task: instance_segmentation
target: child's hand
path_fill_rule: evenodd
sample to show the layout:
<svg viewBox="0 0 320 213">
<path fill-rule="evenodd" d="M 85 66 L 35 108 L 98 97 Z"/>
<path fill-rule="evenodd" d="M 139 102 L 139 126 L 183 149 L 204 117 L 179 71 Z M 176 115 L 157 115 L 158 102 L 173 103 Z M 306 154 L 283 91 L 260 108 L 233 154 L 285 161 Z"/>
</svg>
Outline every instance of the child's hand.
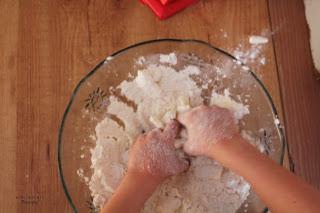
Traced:
<svg viewBox="0 0 320 213">
<path fill-rule="evenodd" d="M 186 128 L 188 132 L 188 141 L 184 145 L 184 149 L 188 154 L 193 155 L 204 155 L 208 157 L 212 157 L 211 154 L 212 146 L 217 143 L 230 140 L 232 137 L 238 133 L 238 128 L 236 124 L 235 120 L 232 114 L 229 110 L 214 106 L 210 107 L 202 105 L 202 106 L 197 107 L 190 111 L 183 114 L 178 118 L 179 122 L 183 124 Z"/>
<path fill-rule="evenodd" d="M 173 121 L 167 125 L 163 131 L 160 129 L 155 129 L 148 133 L 141 135 L 137 140 L 130 151 L 128 167 L 128 172 L 138 174 L 143 177 L 152 178 L 159 182 L 163 181 L 167 177 L 178 174 L 186 170 L 189 166 L 188 162 L 178 157 L 175 151 L 174 143 L 175 139 L 179 132 L 180 127 L 178 121 Z"/>
</svg>

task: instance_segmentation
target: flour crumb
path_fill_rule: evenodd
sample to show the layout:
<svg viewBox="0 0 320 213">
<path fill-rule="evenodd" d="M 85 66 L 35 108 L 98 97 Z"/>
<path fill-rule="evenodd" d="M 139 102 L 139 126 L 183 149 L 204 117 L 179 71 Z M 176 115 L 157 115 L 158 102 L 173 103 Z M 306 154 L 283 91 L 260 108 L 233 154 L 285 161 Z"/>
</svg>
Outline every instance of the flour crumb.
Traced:
<svg viewBox="0 0 320 213">
<path fill-rule="evenodd" d="M 247 66 L 242 66 L 242 69 L 246 71 L 249 71 L 251 69 Z"/>
<path fill-rule="evenodd" d="M 266 58 L 264 57 L 263 56 L 260 60 L 260 64 L 265 65 L 266 63 Z"/>
<path fill-rule="evenodd" d="M 141 65 L 143 65 L 145 63 L 146 59 L 142 56 L 141 56 L 136 60 L 136 64 Z"/>
<path fill-rule="evenodd" d="M 229 37 L 228 36 L 228 33 L 223 29 L 218 30 L 222 33 L 222 37 L 225 38 Z"/>
<path fill-rule="evenodd" d="M 160 60 L 158 60 L 162 63 L 165 63 L 173 65 L 176 65 L 177 63 L 177 58 L 175 53 L 171 53 L 166 55 L 164 54 L 160 54 Z"/>
<path fill-rule="evenodd" d="M 268 38 L 261 36 L 252 35 L 254 36 L 250 36 L 249 39 L 249 43 L 252 44 L 256 44 L 254 45 L 259 44 L 264 44 L 268 43 L 269 39 L 268 41 Z"/>
<path fill-rule="evenodd" d="M 81 168 L 79 168 L 76 172 L 79 177 L 83 180 L 84 180 L 86 184 L 88 184 L 90 180 L 89 177 L 85 176 L 84 174 L 84 170 Z"/>
<path fill-rule="evenodd" d="M 108 56 L 105 60 L 104 63 L 107 63 L 113 59 L 113 57 L 112 56 Z"/>
</svg>

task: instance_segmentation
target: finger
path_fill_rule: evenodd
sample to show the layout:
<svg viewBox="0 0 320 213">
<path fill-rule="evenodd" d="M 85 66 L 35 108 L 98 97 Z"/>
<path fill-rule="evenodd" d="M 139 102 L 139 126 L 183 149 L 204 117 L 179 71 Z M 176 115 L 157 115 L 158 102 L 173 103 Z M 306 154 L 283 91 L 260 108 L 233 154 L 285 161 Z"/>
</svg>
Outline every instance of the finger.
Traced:
<svg viewBox="0 0 320 213">
<path fill-rule="evenodd" d="M 180 123 L 187 127 L 190 122 L 190 119 L 191 121 L 193 116 L 196 112 L 197 114 L 197 111 L 201 111 L 207 109 L 208 107 L 204 105 L 200 105 L 200 106 L 194 108 L 187 112 L 180 114 L 178 114 L 177 119 Z"/>
<path fill-rule="evenodd" d="M 152 130 L 147 134 L 150 135 L 160 135 L 158 134 L 162 133 L 163 130 L 160 128 L 156 128 Z"/>
<path fill-rule="evenodd" d="M 190 162 L 186 159 L 179 159 L 180 163 L 180 172 L 183 172 L 187 170 L 190 166 Z"/>
<path fill-rule="evenodd" d="M 163 132 L 164 136 L 168 139 L 172 140 L 176 138 L 180 131 L 180 124 L 175 120 L 171 120 L 166 126 Z"/>
<path fill-rule="evenodd" d="M 193 145 L 190 144 L 193 144 L 189 141 L 188 140 L 185 144 L 184 142 L 183 148 L 184 152 L 188 154 L 188 155 L 195 156 L 196 154 L 194 151 Z"/>
<path fill-rule="evenodd" d="M 138 136 L 136 141 L 145 139 L 147 135 L 147 133 L 143 133 Z"/>
<path fill-rule="evenodd" d="M 157 128 L 155 129 L 154 129 L 147 133 L 147 140 L 156 140 L 160 138 L 162 134 L 162 129 L 158 128 Z"/>
<path fill-rule="evenodd" d="M 188 117 L 190 112 L 184 112 L 186 113 L 182 113 L 178 114 L 177 119 L 182 125 L 187 126 L 188 122 Z"/>
</svg>

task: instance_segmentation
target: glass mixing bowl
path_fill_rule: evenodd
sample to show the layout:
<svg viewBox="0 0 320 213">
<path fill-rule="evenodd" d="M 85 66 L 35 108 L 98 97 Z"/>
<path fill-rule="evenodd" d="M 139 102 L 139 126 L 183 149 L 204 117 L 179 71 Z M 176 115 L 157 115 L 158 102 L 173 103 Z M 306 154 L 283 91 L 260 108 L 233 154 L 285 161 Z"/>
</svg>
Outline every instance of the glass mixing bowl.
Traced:
<svg viewBox="0 0 320 213">
<path fill-rule="evenodd" d="M 208 87 L 210 91 L 201 95 L 208 101 L 208 95 L 211 90 L 222 92 L 225 88 L 229 88 L 231 97 L 238 101 L 245 100 L 250 107 L 250 114 L 240 123 L 240 127 L 249 130 L 263 144 L 266 149 L 265 153 L 272 159 L 282 165 L 283 160 L 285 143 L 284 133 L 279 123 L 274 121 L 278 118 L 276 109 L 270 95 L 259 78 L 247 67 L 230 54 L 203 41 L 192 40 L 162 39 L 139 43 L 118 51 L 108 57 L 100 63 L 79 82 L 72 94 L 68 105 L 65 111 L 59 132 L 58 153 L 59 172 L 64 191 L 72 209 L 76 212 L 95 212 L 96 208 L 92 205 L 92 198 L 87 183 L 92 175 L 90 149 L 95 146 L 94 136 L 96 124 L 106 116 L 106 108 L 112 87 L 116 87 L 122 81 L 128 79 L 128 74 L 136 75 L 136 71 L 144 67 L 149 63 L 159 63 L 159 54 L 167 54 L 175 52 L 179 62 L 171 67 L 178 69 L 188 65 L 195 65 L 199 67 L 201 72 L 199 76 L 195 81 L 204 82 L 210 82 Z M 246 204 L 237 211 L 262 212 L 266 210 L 265 206 L 252 190 Z M 144 63 L 138 63 L 142 55 L 145 59 Z"/>
</svg>

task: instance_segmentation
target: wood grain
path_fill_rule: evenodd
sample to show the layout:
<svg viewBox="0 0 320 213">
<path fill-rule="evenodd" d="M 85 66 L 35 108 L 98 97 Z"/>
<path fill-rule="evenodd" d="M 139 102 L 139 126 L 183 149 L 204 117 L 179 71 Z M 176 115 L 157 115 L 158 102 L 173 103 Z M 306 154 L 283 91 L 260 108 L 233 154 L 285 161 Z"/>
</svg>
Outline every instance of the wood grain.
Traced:
<svg viewBox="0 0 320 213">
<path fill-rule="evenodd" d="M 319 129 L 320 125 L 320 82 L 317 81 L 314 75 L 315 71 L 313 65 L 309 43 L 309 35 L 308 28 L 304 12 L 303 0 L 269 0 L 269 5 L 272 27 L 275 33 L 273 37 L 280 81 L 285 115 L 285 119 L 286 133 L 292 158 L 294 165 L 294 169 L 296 173 L 312 184 L 320 188 L 320 133 Z"/>
<path fill-rule="evenodd" d="M 268 6 L 266 0 L 243 0 L 239 1 L 229 0 L 204 0 L 173 17 L 165 21 L 160 21 L 152 14 L 148 8 L 132 0 L 111 1 L 101 0 L 59 0 L 53 1 L 45 0 L 41 1 L 27 0 L 22 1 L 2 0 L 0 4 L 0 25 L 2 29 L 0 33 L 0 56 L 1 78 L 0 87 L 3 94 L 0 98 L 1 126 L 1 168 L 4 168 L 5 175 L 1 174 L 0 189 L 1 202 L 6 204 L 0 206 L 0 212 L 71 212 L 63 192 L 58 175 L 56 149 L 58 130 L 62 116 L 72 90 L 81 78 L 101 60 L 116 50 L 141 41 L 159 38 L 191 38 L 207 41 L 223 49 L 231 51 L 240 44 L 248 47 L 248 35 L 264 33 L 268 36 L 272 35 L 268 13 Z M 255 63 L 249 64 L 255 69 L 266 85 L 274 100 L 279 111 L 282 112 L 275 58 L 273 50 L 273 43 L 269 42 L 262 51 L 268 60 L 266 66 L 259 66 Z"/>
<path fill-rule="evenodd" d="M 0 204 L 1 202 L 0 213 L 2 209 L 14 212 L 16 211 L 15 191 L 16 191 L 15 179 L 16 175 L 15 166 L 16 158 L 15 154 L 16 148 L 16 122 L 17 117 L 16 113 L 17 105 L 15 91 L 16 87 L 17 63 L 17 51 L 18 29 L 18 11 L 17 2 L 6 0 L 4 1 L 0 1 L 0 24 L 1 28 L 0 33 L 0 89 L 1 93 L 0 104 L 0 148 L 1 152 L 0 157 L 0 166 L 1 170 L 0 177 Z"/>
</svg>

